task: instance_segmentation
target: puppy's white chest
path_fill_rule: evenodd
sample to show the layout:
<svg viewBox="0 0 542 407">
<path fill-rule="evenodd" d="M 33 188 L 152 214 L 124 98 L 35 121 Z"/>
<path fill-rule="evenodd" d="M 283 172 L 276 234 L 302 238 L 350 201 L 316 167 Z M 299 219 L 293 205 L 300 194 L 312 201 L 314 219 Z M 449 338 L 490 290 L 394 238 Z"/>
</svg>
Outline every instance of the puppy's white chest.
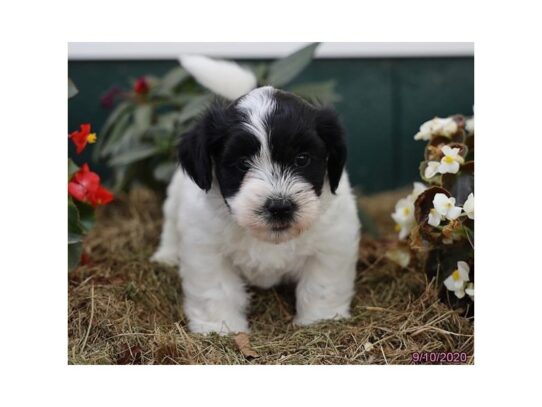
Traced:
<svg viewBox="0 0 542 407">
<path fill-rule="evenodd" d="M 307 259 L 312 253 L 304 239 L 300 238 L 281 244 L 275 244 L 263 242 L 249 236 L 243 236 L 228 248 L 227 258 L 249 284 L 264 288 L 268 288 L 285 280 L 295 280 L 305 264 Z"/>
</svg>

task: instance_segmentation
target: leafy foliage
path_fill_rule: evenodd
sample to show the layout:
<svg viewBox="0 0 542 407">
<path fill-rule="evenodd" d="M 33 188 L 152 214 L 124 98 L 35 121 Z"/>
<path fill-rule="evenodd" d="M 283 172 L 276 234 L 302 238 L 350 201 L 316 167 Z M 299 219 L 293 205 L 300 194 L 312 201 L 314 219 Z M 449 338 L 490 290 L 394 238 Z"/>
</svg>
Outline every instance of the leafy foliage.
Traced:
<svg viewBox="0 0 542 407">
<path fill-rule="evenodd" d="M 136 80 L 131 91 L 121 92 L 123 100 L 114 108 L 103 127 L 93 156 L 94 160 L 103 159 L 111 167 L 114 179 L 114 190 L 126 189 L 135 183 L 148 185 L 154 187 L 163 187 L 170 179 L 176 167 L 176 147 L 179 137 L 193 126 L 198 118 L 216 96 L 202 86 L 182 67 L 175 67 L 160 78 L 147 76 Z M 282 87 L 288 84 L 304 69 L 309 65 L 319 44 L 313 43 L 282 59 L 269 63 L 254 64 L 249 67 L 256 77 L 258 86 L 267 85 Z M 331 80 L 323 82 L 299 84 L 288 89 L 311 102 L 330 104 L 341 99 L 335 92 L 335 82 Z"/>
<path fill-rule="evenodd" d="M 427 141 L 423 161 L 420 165 L 420 176 L 429 186 L 418 194 L 413 205 L 414 212 L 413 217 L 400 216 L 403 210 L 407 213 L 410 209 L 400 200 L 393 216 L 401 227 L 408 226 L 408 241 L 411 249 L 425 257 L 425 268 L 429 278 L 435 278 L 440 288 L 440 298 L 455 308 L 463 310 L 467 316 L 473 315 L 474 309 L 474 118 L 465 118 L 459 114 L 445 119 L 436 118 L 423 124 L 414 139 Z M 459 268 L 464 271 L 462 278 Z M 466 273 L 469 279 L 464 279 Z"/>
<path fill-rule="evenodd" d="M 113 199 L 112 194 L 100 185 L 100 177 L 95 173 L 90 171 L 88 164 L 83 164 L 82 169 L 69 158 L 68 159 L 68 260 L 68 271 L 75 269 L 80 264 L 83 253 L 83 241 L 86 235 L 94 226 L 95 221 L 94 212 L 94 206 L 106 204 Z M 74 131 L 68 136 L 77 147 L 76 152 L 79 153 L 85 149 L 88 143 L 93 143 L 97 135 L 89 133 L 91 127 L 89 123 L 81 125 L 81 129 L 86 131 Z M 68 99 L 76 95 L 78 92 L 72 81 L 68 78 Z"/>
</svg>

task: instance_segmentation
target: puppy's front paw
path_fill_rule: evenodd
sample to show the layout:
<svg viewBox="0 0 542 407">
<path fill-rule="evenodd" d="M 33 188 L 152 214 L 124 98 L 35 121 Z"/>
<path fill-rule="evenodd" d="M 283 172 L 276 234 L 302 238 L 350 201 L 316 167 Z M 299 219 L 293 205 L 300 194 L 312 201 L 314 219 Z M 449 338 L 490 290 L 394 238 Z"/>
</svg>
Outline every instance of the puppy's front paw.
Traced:
<svg viewBox="0 0 542 407">
<path fill-rule="evenodd" d="M 160 248 L 151 256 L 150 260 L 153 262 L 159 263 L 171 266 L 175 266 L 179 264 L 179 259 L 176 251 Z"/>
<path fill-rule="evenodd" d="M 247 333 L 249 332 L 248 321 L 239 319 L 227 322 L 225 321 L 216 322 L 194 321 L 189 321 L 189 328 L 191 332 L 196 333 L 207 335 L 212 333 L 216 333 L 220 335 L 227 335 L 233 333 L 245 332 Z"/>
<path fill-rule="evenodd" d="M 349 318 L 350 314 L 349 309 L 341 309 L 334 311 L 330 310 L 326 312 L 305 312 L 297 315 L 294 319 L 293 324 L 299 326 L 304 326 L 309 325 L 327 320 L 337 320 Z"/>
</svg>

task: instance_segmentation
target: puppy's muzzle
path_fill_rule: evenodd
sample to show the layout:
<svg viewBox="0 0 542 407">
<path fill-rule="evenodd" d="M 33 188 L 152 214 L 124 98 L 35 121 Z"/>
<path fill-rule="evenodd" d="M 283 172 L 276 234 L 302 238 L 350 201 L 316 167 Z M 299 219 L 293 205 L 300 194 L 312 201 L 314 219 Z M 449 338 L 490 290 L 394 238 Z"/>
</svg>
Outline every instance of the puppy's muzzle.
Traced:
<svg viewBox="0 0 542 407">
<path fill-rule="evenodd" d="M 281 197 L 277 198 L 268 198 L 264 205 L 264 210 L 269 223 L 270 223 L 273 230 L 280 230 L 287 229 L 294 218 L 294 215 L 297 208 L 294 202 L 288 198 Z"/>
</svg>

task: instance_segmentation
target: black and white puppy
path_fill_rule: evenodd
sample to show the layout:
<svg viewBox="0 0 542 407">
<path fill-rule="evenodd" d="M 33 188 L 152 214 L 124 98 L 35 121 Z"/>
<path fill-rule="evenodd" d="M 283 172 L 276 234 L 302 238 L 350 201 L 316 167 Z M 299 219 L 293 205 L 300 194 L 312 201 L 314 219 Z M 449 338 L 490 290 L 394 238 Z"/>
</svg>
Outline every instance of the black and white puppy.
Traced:
<svg viewBox="0 0 542 407">
<path fill-rule="evenodd" d="M 267 288 L 283 281 L 297 282 L 296 296 L 297 314 L 294 323 L 303 325 L 327 319 L 348 317 L 354 286 L 360 229 L 355 202 L 344 167 L 346 158 L 346 146 L 343 131 L 333 110 L 313 107 L 295 95 L 266 86 L 254 90 L 227 106 L 213 105 L 196 127 L 181 138 L 179 157 L 182 169 L 176 172 L 169 187 L 164 209 L 165 220 L 160 245 L 152 260 L 180 266 L 184 295 L 184 309 L 191 331 L 200 333 L 249 331 L 246 313 L 249 298 L 244 284 Z"/>
</svg>

